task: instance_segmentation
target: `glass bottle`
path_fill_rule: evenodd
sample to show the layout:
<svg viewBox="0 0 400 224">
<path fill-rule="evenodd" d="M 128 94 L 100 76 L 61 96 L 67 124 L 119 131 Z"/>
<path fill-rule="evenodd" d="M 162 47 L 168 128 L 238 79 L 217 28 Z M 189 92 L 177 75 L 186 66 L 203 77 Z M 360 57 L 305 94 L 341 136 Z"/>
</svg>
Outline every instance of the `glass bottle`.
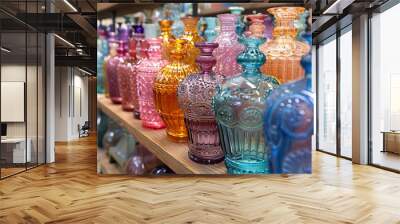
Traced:
<svg viewBox="0 0 400 224">
<path fill-rule="evenodd" d="M 307 27 L 307 19 L 309 15 L 309 13 L 306 9 L 299 17 L 299 19 L 294 22 L 294 25 L 297 31 L 296 38 L 298 40 L 303 41 L 301 42 L 305 42 L 307 41 L 303 39 L 303 34 L 305 31 Z"/>
<path fill-rule="evenodd" d="M 314 95 L 311 89 L 312 78 L 311 75 L 311 51 L 307 55 L 303 56 L 301 63 L 305 71 L 305 77 L 301 80 L 282 85 L 274 91 L 268 98 L 266 102 L 268 108 L 265 113 L 264 118 L 264 129 L 266 142 L 270 152 L 268 155 L 269 167 L 271 173 L 311 173 L 311 137 L 313 133 L 313 118 L 314 112 L 313 108 L 314 104 Z M 305 33 L 304 38 L 311 46 L 311 33 Z"/>
<path fill-rule="evenodd" d="M 111 57 L 107 62 L 106 68 L 109 88 L 109 92 L 111 100 L 114 104 L 121 104 L 122 100 L 119 87 L 119 79 L 117 71 L 117 68 L 119 64 L 124 62 L 126 58 L 125 44 L 126 43 L 122 41 L 118 41 L 117 55 Z"/>
<path fill-rule="evenodd" d="M 116 56 L 117 54 L 117 49 L 118 45 L 115 38 L 115 33 L 113 32 L 108 32 L 109 36 L 107 40 L 107 44 L 109 48 L 109 52 L 107 56 L 104 57 L 103 66 L 102 72 L 103 72 L 104 93 L 106 97 L 109 97 L 109 92 L 108 79 L 107 68 L 106 70 L 107 63 L 109 59 Z"/>
<path fill-rule="evenodd" d="M 216 26 L 217 24 L 217 18 L 215 17 L 205 17 L 204 20 L 206 24 L 206 28 L 204 32 L 204 35 L 207 42 L 213 42 L 217 36 Z"/>
<path fill-rule="evenodd" d="M 269 74 L 274 76 L 282 83 L 286 83 L 292 81 L 299 80 L 304 77 L 304 71 L 300 64 L 301 57 L 308 52 L 309 46 L 306 44 L 296 40 L 297 31 L 294 26 L 294 22 L 305 9 L 302 7 L 277 7 L 266 10 L 275 17 L 275 27 L 273 31 L 273 39 L 260 47 L 261 51 L 267 56 L 267 62 L 261 67 L 261 71 L 265 74 Z"/>
<path fill-rule="evenodd" d="M 219 47 L 214 51 L 214 55 L 216 58 L 216 64 L 214 69 L 215 73 L 224 77 L 229 77 L 239 75 L 241 71 L 241 66 L 237 63 L 236 59 L 238 55 L 242 52 L 244 48 L 237 40 L 238 37 L 235 31 L 236 31 L 235 24 L 239 16 L 232 14 L 219 14 L 218 18 L 220 22 L 220 33 L 214 42 L 218 43 Z"/>
<path fill-rule="evenodd" d="M 266 15 L 266 17 L 264 21 L 265 29 L 264 34 L 267 39 L 267 41 L 271 40 L 273 38 L 272 34 L 274 26 L 273 17 L 270 15 Z"/>
<path fill-rule="evenodd" d="M 171 20 L 161 20 L 159 22 L 161 33 L 160 38 L 161 36 L 162 42 L 162 53 L 163 59 L 168 59 L 168 48 L 171 41 L 175 39 L 174 35 L 172 33 L 171 28 L 172 30 L 173 21 Z"/>
<path fill-rule="evenodd" d="M 247 19 L 250 23 L 248 30 L 249 28 L 249 35 L 253 35 L 251 36 L 262 38 L 260 37 L 265 37 L 265 28 L 266 30 L 264 23 L 266 16 L 266 15 L 259 13 L 257 14 L 252 14 L 247 16 Z"/>
<path fill-rule="evenodd" d="M 215 119 L 211 106 L 212 97 L 214 96 L 216 86 L 222 81 L 222 77 L 215 75 L 212 69 L 216 62 L 215 58 L 212 55 L 213 50 L 218 47 L 218 43 L 204 43 L 196 43 L 196 47 L 200 49 L 201 52 L 196 61 L 201 67 L 201 72 L 192 74 L 188 76 L 179 84 L 178 91 L 178 100 L 180 107 L 184 112 L 185 122 L 189 137 L 189 158 L 196 162 L 208 164 L 217 163 L 223 160 L 224 154 L 220 146 L 220 142 L 219 138 L 217 125 Z"/>
<path fill-rule="evenodd" d="M 161 40 L 158 38 L 147 39 L 148 44 L 149 42 L 148 57 L 144 59 L 137 65 L 137 82 L 138 94 L 140 113 L 140 119 L 141 117 L 143 127 L 155 129 L 165 128 L 165 125 L 157 111 L 155 107 L 153 90 L 155 77 L 156 77 L 162 67 L 164 67 L 167 63 L 166 59 L 162 59 L 161 50 Z"/>
<path fill-rule="evenodd" d="M 167 135 L 173 140 L 177 142 L 187 142 L 187 131 L 185 127 L 183 111 L 179 107 L 177 97 L 177 88 L 180 81 L 188 75 L 199 71 L 197 65 L 193 64 L 188 64 L 184 58 L 186 57 L 189 43 L 183 39 L 177 39 L 172 42 L 169 54 L 170 56 L 170 63 L 162 68 L 156 77 L 154 87 L 155 102 L 157 110 L 166 125 L 166 129 Z"/>
<path fill-rule="evenodd" d="M 184 32 L 183 34 L 180 38 L 188 41 L 187 48 L 188 48 L 187 52 L 188 51 L 187 55 L 184 60 L 188 63 L 194 65 L 196 59 L 200 52 L 200 50 L 195 47 L 195 43 L 200 42 L 204 42 L 204 40 L 199 34 L 197 30 L 197 26 L 199 19 L 198 17 L 185 17 L 181 19 L 184 24 Z"/>
<path fill-rule="evenodd" d="M 100 28 L 99 29 L 97 43 L 97 49 L 98 47 L 97 54 L 97 93 L 103 93 L 105 92 L 104 87 L 104 77 L 103 68 L 104 58 L 108 55 L 108 51 L 107 34 L 105 30 Z"/>
<path fill-rule="evenodd" d="M 244 10 L 244 8 L 242 7 L 236 6 L 232 6 L 228 8 L 231 14 L 237 15 L 238 17 L 236 23 L 236 31 L 237 33 L 241 33 L 245 30 L 246 26 L 244 22 L 243 23 L 243 18 L 242 13 Z"/>
<path fill-rule="evenodd" d="M 136 55 L 136 42 L 132 37 L 129 41 L 129 53 L 126 58 L 123 62 L 118 64 L 117 69 L 118 81 L 120 93 L 122 100 L 122 106 L 123 110 L 128 111 L 133 111 L 136 106 L 138 107 L 137 103 L 136 80 L 136 66 L 137 62 Z M 134 104 L 136 100 L 136 105 Z"/>
<path fill-rule="evenodd" d="M 270 78 L 265 76 L 260 72 L 259 67 L 265 63 L 265 55 L 259 50 L 259 46 L 265 42 L 265 38 L 249 37 L 241 36 L 238 41 L 245 45 L 246 49 L 238 56 L 237 60 L 243 67 L 243 72 L 238 76 L 227 78 L 222 84 L 217 87 L 217 91 L 213 99 L 213 107 L 218 125 L 222 148 L 225 155 L 225 164 L 229 174 L 262 173 L 268 173 L 267 160 L 266 162 L 267 147 L 265 146 L 263 130 L 263 114 L 265 110 L 265 100 L 278 85 L 276 80 L 272 81 Z"/>
</svg>

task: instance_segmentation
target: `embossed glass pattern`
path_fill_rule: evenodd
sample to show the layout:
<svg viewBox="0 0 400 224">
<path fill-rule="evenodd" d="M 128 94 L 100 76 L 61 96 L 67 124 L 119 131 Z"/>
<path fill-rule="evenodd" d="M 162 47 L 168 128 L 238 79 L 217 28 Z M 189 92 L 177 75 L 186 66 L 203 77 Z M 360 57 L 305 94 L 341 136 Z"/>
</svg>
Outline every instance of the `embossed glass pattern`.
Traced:
<svg viewBox="0 0 400 224">
<path fill-rule="evenodd" d="M 120 41 L 118 45 L 117 54 L 118 55 L 113 56 L 113 55 L 108 59 L 106 67 L 107 74 L 107 78 L 109 89 L 109 94 L 111 99 L 113 103 L 118 104 L 122 103 L 122 99 L 120 94 L 118 76 L 117 72 L 117 68 L 119 63 L 123 63 L 125 59 L 125 55 L 124 42 Z M 114 54 L 114 52 L 111 53 Z"/>
<path fill-rule="evenodd" d="M 173 140 L 177 142 L 187 142 L 187 131 L 184 122 L 184 115 L 178 104 L 177 95 L 177 89 L 179 82 L 185 78 L 188 75 L 199 71 L 197 65 L 193 64 L 189 64 L 183 59 L 187 56 L 188 42 L 183 39 L 177 39 L 172 42 L 172 46 L 169 53 L 171 62 L 163 67 L 160 71 L 155 80 L 154 89 L 156 107 L 162 119 L 166 125 L 166 129 L 167 135 Z"/>
<path fill-rule="evenodd" d="M 224 77 L 229 77 L 239 75 L 241 71 L 241 66 L 237 63 L 236 59 L 239 54 L 244 50 L 244 46 L 240 44 L 237 40 L 238 37 L 235 31 L 236 27 L 236 22 L 239 16 L 232 14 L 219 14 L 218 17 L 221 26 L 220 33 L 216 39 L 215 38 L 215 43 L 218 43 L 219 47 L 214 51 L 214 55 L 217 61 L 214 69 L 216 74 L 220 75 Z"/>
<path fill-rule="evenodd" d="M 166 60 L 162 59 L 161 50 L 161 39 L 148 39 L 149 48 L 147 53 L 149 57 L 142 60 L 137 67 L 137 80 L 138 94 L 140 113 L 140 118 L 141 118 L 143 127 L 155 129 L 158 129 L 166 127 L 164 123 L 156 110 L 155 106 L 153 90 L 155 77 L 156 77 L 162 67 L 163 67 L 167 64 Z"/>
<path fill-rule="evenodd" d="M 277 7 L 266 10 L 275 17 L 275 27 L 273 31 L 273 39 L 260 47 L 261 51 L 267 56 L 267 60 L 261 69 L 264 74 L 269 74 L 274 76 L 282 83 L 299 80 L 304 77 L 304 71 L 300 64 L 301 57 L 307 53 L 309 49 L 308 45 L 295 39 L 297 32 L 296 28 L 294 26 L 294 22 L 305 9 L 302 7 Z"/>
<path fill-rule="evenodd" d="M 311 137 L 313 133 L 313 117 L 314 111 L 313 94 L 311 90 L 311 53 L 309 53 L 301 59 L 301 63 L 306 73 L 305 78 L 299 81 L 285 84 L 274 90 L 267 100 L 267 109 L 264 118 L 264 127 L 266 143 L 270 150 L 268 157 L 270 173 L 311 173 Z M 311 34 L 307 33 L 304 38 L 311 44 Z"/>
<path fill-rule="evenodd" d="M 104 58 L 102 71 L 103 73 L 104 93 L 106 97 L 109 97 L 109 92 L 108 79 L 107 68 L 106 70 L 108 60 L 113 57 L 117 55 L 117 49 L 118 45 L 115 39 L 115 33 L 113 32 L 109 32 L 108 35 L 107 44 L 109 48 L 109 53 Z"/>
<path fill-rule="evenodd" d="M 214 114 L 211 107 L 211 102 L 214 95 L 217 84 L 222 81 L 222 77 L 215 75 L 212 69 L 216 62 L 215 58 L 212 55 L 213 50 L 218 47 L 218 43 L 202 43 L 197 43 L 196 46 L 202 51 L 196 61 L 201 66 L 201 72 L 188 75 L 179 85 L 178 90 L 178 101 L 181 108 L 184 112 L 185 123 L 188 130 L 189 140 L 189 158 L 196 162 L 208 164 L 215 163 L 222 161 L 224 157 L 224 154 L 220 146 L 218 130 Z"/>
<path fill-rule="evenodd" d="M 119 87 L 120 93 L 122 100 L 122 106 L 123 110 L 128 111 L 133 111 L 137 104 L 136 81 L 136 65 L 137 61 L 136 56 L 136 42 L 132 37 L 129 42 L 129 54 L 123 62 L 118 64 L 117 68 L 117 72 L 119 81 Z M 136 100 L 136 105 L 134 104 Z"/>
<path fill-rule="evenodd" d="M 225 164 L 229 174 L 262 173 L 268 173 L 268 168 L 266 159 L 267 149 L 264 142 L 263 125 L 263 115 L 265 108 L 265 101 L 267 97 L 278 85 L 277 80 L 272 77 L 263 75 L 258 68 L 265 62 L 265 55 L 260 52 L 259 45 L 265 42 L 265 38 L 247 37 L 241 36 L 238 40 L 246 46 L 245 51 L 238 56 L 237 61 L 242 65 L 244 70 L 242 74 L 238 76 L 228 78 L 217 88 L 217 92 L 213 99 L 214 105 L 213 105 L 220 134 L 221 144 L 225 154 Z"/>
</svg>

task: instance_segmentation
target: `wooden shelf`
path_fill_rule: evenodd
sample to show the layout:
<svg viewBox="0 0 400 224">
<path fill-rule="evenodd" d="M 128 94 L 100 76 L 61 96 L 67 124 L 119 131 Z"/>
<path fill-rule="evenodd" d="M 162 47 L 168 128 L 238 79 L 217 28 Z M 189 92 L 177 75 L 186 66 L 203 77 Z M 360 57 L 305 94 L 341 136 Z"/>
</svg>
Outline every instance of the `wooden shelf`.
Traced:
<svg viewBox="0 0 400 224">
<path fill-rule="evenodd" d="M 167 137 L 164 129 L 160 130 L 154 130 L 143 128 L 141 124 L 141 121 L 133 118 L 133 113 L 123 111 L 121 106 L 112 104 L 110 100 L 101 94 L 98 94 L 97 104 L 98 108 L 129 131 L 135 138 L 177 174 L 226 174 L 226 169 L 223 162 L 211 165 L 203 165 L 194 162 L 188 158 L 188 147 L 186 143 L 177 143 L 170 141 Z"/>
</svg>

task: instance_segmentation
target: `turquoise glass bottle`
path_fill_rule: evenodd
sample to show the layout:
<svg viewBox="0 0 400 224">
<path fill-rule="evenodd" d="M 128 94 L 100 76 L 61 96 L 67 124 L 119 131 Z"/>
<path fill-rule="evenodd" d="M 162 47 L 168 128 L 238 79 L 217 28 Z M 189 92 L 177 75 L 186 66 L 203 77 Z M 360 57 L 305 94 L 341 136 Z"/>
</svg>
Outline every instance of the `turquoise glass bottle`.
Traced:
<svg viewBox="0 0 400 224">
<path fill-rule="evenodd" d="M 271 77 L 267 77 L 260 72 L 259 67 L 265 63 L 265 55 L 259 50 L 259 46 L 265 42 L 265 38 L 239 36 L 239 42 L 247 47 L 237 58 L 237 62 L 243 67 L 243 72 L 238 76 L 228 78 L 219 86 L 213 99 L 213 107 L 217 122 L 221 141 L 221 145 L 225 155 L 225 164 L 229 174 L 259 174 L 268 173 L 268 168 L 266 159 L 267 152 L 267 148 L 264 141 L 263 124 L 263 115 L 266 107 L 265 101 L 275 87 L 278 87 L 277 80 Z"/>
<path fill-rule="evenodd" d="M 215 17 L 205 17 L 204 19 L 206 24 L 206 28 L 204 32 L 204 36 L 207 42 L 213 42 L 217 36 L 218 32 L 217 34 L 216 28 L 217 22 L 217 18 Z"/>
<path fill-rule="evenodd" d="M 269 167 L 271 173 L 311 173 L 311 137 L 313 133 L 313 117 L 314 113 L 313 106 L 314 106 L 313 95 L 311 88 L 312 79 L 311 74 L 311 52 L 302 57 L 301 64 L 305 71 L 305 77 L 301 80 L 282 85 L 274 91 L 267 100 L 267 108 L 264 118 L 264 127 L 266 143 L 270 151 L 268 155 Z M 302 38 L 307 41 L 311 46 L 311 33 L 305 33 Z"/>
</svg>

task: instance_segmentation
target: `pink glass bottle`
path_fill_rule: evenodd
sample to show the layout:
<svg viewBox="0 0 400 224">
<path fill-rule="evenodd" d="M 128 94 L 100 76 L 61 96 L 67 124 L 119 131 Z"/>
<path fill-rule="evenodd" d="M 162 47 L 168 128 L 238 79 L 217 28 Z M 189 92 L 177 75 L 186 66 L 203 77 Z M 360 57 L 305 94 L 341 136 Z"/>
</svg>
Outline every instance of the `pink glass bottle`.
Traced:
<svg viewBox="0 0 400 224">
<path fill-rule="evenodd" d="M 216 59 L 212 55 L 213 50 L 218 47 L 218 43 L 204 43 L 196 43 L 195 46 L 200 49 L 201 52 L 196 61 L 201 68 L 201 72 L 197 72 L 188 76 L 182 81 L 178 87 L 178 100 L 180 107 L 184 113 L 185 125 L 188 131 L 189 141 L 189 158 L 196 162 L 208 164 L 216 163 L 222 161 L 224 158 L 224 154 L 220 146 L 220 141 L 218 133 L 218 129 L 214 114 L 212 110 L 212 97 L 214 96 L 216 87 L 222 81 L 222 77 L 214 74 L 212 69 L 216 62 Z"/>
<path fill-rule="evenodd" d="M 123 110 L 128 111 L 133 111 L 135 107 L 138 107 L 137 91 L 136 86 L 136 65 L 137 61 L 136 56 L 136 41 L 132 37 L 129 41 L 129 53 L 123 63 L 119 63 L 117 67 L 118 80 L 120 93 L 122 100 L 122 106 Z"/>
<path fill-rule="evenodd" d="M 214 42 L 218 43 L 219 47 L 214 51 L 214 56 L 216 57 L 216 61 L 215 70 L 216 74 L 221 75 L 225 77 L 235 76 L 241 73 L 242 70 L 240 65 L 236 61 L 237 56 L 244 50 L 244 46 L 240 44 L 237 40 L 236 27 L 236 23 L 238 19 L 238 15 L 232 14 L 219 14 L 218 17 L 220 24 L 220 33 Z"/>
<path fill-rule="evenodd" d="M 137 66 L 137 80 L 138 96 L 140 112 L 140 118 L 141 118 L 143 127 L 155 129 L 160 129 L 165 127 L 165 125 L 157 111 L 155 107 L 153 90 L 155 77 L 156 77 L 160 69 L 167 64 L 166 60 L 162 59 L 161 46 L 161 41 L 158 37 L 146 40 L 149 45 L 147 52 L 148 57 L 143 59 Z"/>
<path fill-rule="evenodd" d="M 125 42 L 119 40 L 118 44 L 117 55 L 113 57 L 110 58 L 107 62 L 106 68 L 107 72 L 107 78 L 109 89 L 109 94 L 111 99 L 114 104 L 121 104 L 122 102 L 122 98 L 120 94 L 119 85 L 119 80 L 118 76 L 117 69 L 119 63 L 123 63 L 125 60 L 126 54 L 125 45 L 124 47 Z"/>
<path fill-rule="evenodd" d="M 136 51 L 137 63 L 136 68 L 140 65 L 142 61 L 148 58 L 148 54 L 147 53 L 149 45 L 147 41 L 142 34 L 138 33 L 140 34 L 134 34 L 133 39 L 135 40 L 136 46 Z M 132 81 L 132 86 L 135 86 L 135 91 L 136 97 L 134 101 L 134 118 L 139 119 L 141 119 L 140 113 L 140 109 L 138 96 L 137 83 L 137 74 L 134 79 L 130 80 Z"/>
</svg>

